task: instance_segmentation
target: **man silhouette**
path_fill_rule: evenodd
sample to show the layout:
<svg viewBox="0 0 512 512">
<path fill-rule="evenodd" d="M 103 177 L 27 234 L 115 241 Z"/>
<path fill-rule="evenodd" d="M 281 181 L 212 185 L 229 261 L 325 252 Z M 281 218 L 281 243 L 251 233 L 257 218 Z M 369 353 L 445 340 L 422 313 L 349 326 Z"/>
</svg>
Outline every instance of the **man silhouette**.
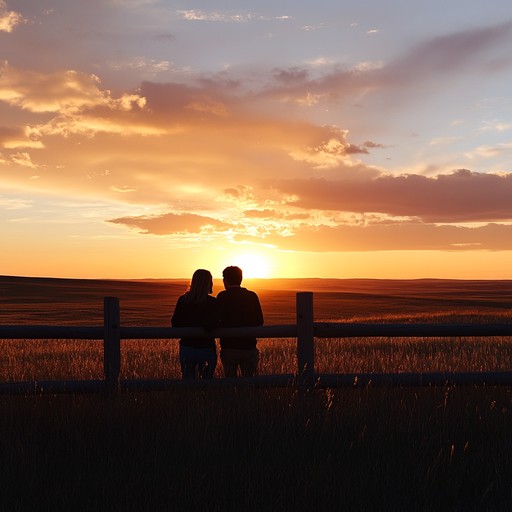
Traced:
<svg viewBox="0 0 512 512">
<path fill-rule="evenodd" d="M 234 327 L 257 326 L 263 325 L 263 315 L 259 299 L 256 293 L 240 286 L 244 275 L 238 266 L 229 266 L 223 270 L 223 279 L 225 290 L 220 292 L 217 296 L 217 304 L 221 327 Z M 248 336 L 239 336 L 237 337 L 220 337 L 220 343 L 221 349 L 220 356 L 224 371 L 225 377 L 237 377 L 239 367 L 242 376 L 247 377 L 252 376 L 256 373 L 259 360 L 259 352 L 256 346 L 257 338 Z"/>
</svg>

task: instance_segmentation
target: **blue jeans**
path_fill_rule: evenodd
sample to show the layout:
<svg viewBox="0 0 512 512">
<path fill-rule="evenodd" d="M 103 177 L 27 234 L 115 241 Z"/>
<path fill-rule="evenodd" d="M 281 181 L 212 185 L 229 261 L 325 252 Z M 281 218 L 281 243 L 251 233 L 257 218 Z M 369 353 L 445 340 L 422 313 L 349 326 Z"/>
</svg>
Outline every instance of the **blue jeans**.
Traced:
<svg viewBox="0 0 512 512">
<path fill-rule="evenodd" d="M 217 354 L 215 348 L 196 348 L 180 345 L 180 360 L 182 375 L 182 379 L 209 378 L 213 378 L 217 362 Z"/>
</svg>

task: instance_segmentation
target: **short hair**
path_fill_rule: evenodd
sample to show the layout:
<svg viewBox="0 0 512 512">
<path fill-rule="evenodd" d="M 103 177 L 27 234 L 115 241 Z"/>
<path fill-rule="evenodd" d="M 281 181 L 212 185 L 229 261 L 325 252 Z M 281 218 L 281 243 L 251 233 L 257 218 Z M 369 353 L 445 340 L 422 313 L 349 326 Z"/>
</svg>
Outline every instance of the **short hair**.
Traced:
<svg viewBox="0 0 512 512">
<path fill-rule="evenodd" d="M 224 269 L 222 274 L 225 281 L 230 285 L 240 285 L 242 281 L 243 277 L 242 271 L 239 267 L 235 266 L 229 266 Z"/>
</svg>

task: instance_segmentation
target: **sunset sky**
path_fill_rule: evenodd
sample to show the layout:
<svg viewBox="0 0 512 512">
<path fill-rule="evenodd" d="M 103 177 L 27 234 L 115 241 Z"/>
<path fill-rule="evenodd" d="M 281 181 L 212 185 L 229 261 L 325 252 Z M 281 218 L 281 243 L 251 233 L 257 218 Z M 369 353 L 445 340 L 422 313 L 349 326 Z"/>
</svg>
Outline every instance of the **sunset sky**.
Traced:
<svg viewBox="0 0 512 512">
<path fill-rule="evenodd" d="M 102 278 L 188 278 L 197 267 L 208 268 L 218 278 L 226 265 L 240 264 L 248 277 L 323 277 L 512 279 L 512 11 L 509 0 L 358 0 L 209 1 L 121 0 L 0 0 L 0 275 Z"/>
</svg>

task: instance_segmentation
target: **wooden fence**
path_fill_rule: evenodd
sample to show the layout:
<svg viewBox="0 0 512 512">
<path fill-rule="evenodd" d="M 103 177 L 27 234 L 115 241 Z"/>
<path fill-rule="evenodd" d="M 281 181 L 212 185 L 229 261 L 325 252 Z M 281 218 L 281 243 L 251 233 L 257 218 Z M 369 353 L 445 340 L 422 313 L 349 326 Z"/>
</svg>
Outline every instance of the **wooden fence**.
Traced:
<svg viewBox="0 0 512 512">
<path fill-rule="evenodd" d="M 296 294 L 296 324 L 222 329 L 218 329 L 206 335 L 216 337 L 245 335 L 260 338 L 297 338 L 297 370 L 295 374 L 266 375 L 243 379 L 221 379 L 187 382 L 176 379 L 144 380 L 120 379 L 121 359 L 121 340 L 126 339 L 175 339 L 187 336 L 206 336 L 201 328 L 146 327 L 121 327 L 120 300 L 114 297 L 104 297 L 104 325 L 95 327 L 0 325 L 0 339 L 58 339 L 103 340 L 104 350 L 104 379 L 98 380 L 28 382 L 14 382 L 0 383 L 0 392 L 19 393 L 106 391 L 110 393 L 132 389 L 165 389 L 171 387 L 225 385 L 277 386 L 296 385 L 302 388 L 319 387 L 385 385 L 430 385 L 469 384 L 512 385 L 512 371 L 484 372 L 385 373 L 333 374 L 323 374 L 315 372 L 314 355 L 314 338 L 401 337 L 477 337 L 512 336 L 512 324 L 396 324 L 352 323 L 314 323 L 312 292 L 302 292 Z"/>
</svg>

